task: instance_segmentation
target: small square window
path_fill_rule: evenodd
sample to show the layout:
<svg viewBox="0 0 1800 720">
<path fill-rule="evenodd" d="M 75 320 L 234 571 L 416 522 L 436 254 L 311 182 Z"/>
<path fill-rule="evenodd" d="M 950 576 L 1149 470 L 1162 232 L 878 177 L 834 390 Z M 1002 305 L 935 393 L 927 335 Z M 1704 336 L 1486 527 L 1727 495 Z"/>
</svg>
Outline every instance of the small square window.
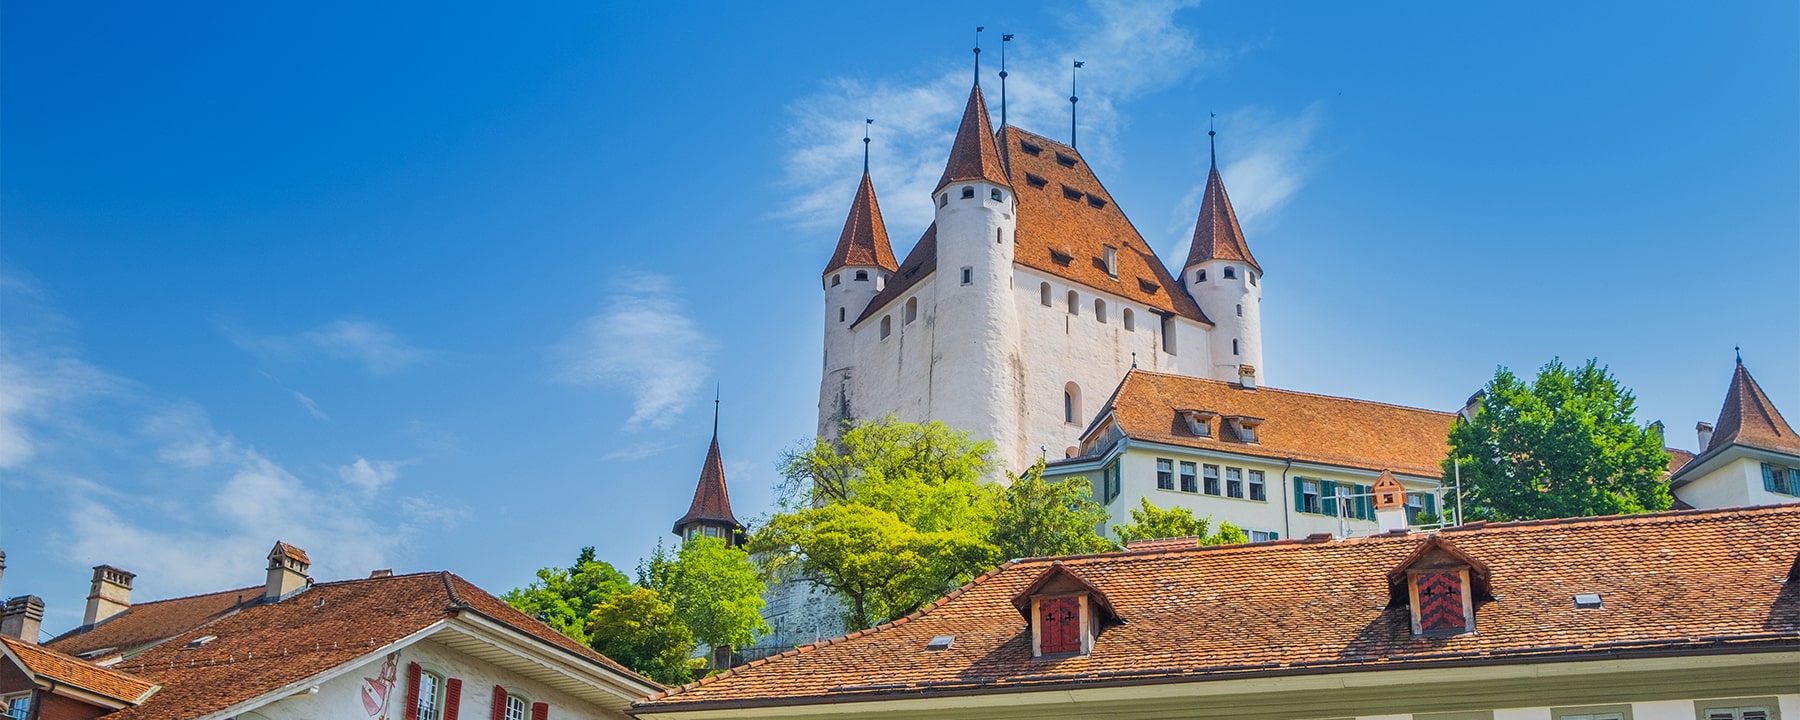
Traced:
<svg viewBox="0 0 1800 720">
<path fill-rule="evenodd" d="M 966 266 L 961 269 L 961 284 L 965 286 L 972 285 L 973 279 L 973 272 L 972 267 Z"/>
<path fill-rule="evenodd" d="M 1190 493 L 1198 493 L 1198 488 L 1196 477 L 1196 464 L 1192 462 L 1185 462 L 1181 462 L 1180 491 Z"/>
</svg>

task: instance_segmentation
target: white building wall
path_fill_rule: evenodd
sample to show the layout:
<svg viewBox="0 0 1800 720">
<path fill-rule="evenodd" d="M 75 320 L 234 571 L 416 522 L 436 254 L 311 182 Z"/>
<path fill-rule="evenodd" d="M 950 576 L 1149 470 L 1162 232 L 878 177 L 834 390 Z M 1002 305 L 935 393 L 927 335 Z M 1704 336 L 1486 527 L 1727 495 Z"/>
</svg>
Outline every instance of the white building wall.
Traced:
<svg viewBox="0 0 1800 720">
<path fill-rule="evenodd" d="M 1627 704 L 1630 710 L 1626 720 L 1696 720 L 1700 706 L 1715 706 L 1721 701 L 1742 701 L 1749 705 L 1767 703 L 1769 696 L 1746 698 L 1697 698 L 1686 700 L 1636 702 Z M 1580 708 L 1519 707 L 1515 708 L 1496 708 L 1491 711 L 1493 720 L 1555 720 L 1559 709 L 1566 714 L 1580 714 Z M 1800 717 L 1800 693 L 1788 693 L 1774 696 L 1771 719 L 1790 720 Z M 1413 720 L 1414 715 L 1372 715 L 1358 717 L 1357 720 Z M 1597 711 L 1619 712 L 1620 704 L 1595 705 Z"/>
<path fill-rule="evenodd" d="M 1261 274 L 1244 262 L 1214 260 L 1185 267 L 1182 281 L 1215 327 L 1212 348 L 1212 365 L 1205 376 L 1228 381 L 1238 381 L 1239 365 L 1253 365 L 1258 384 L 1267 384 L 1262 352 L 1260 314 Z M 1197 281 L 1196 270 L 1205 270 L 1207 280 Z M 1227 270 L 1231 270 L 1232 278 L 1225 277 Z"/>
<path fill-rule="evenodd" d="M 1694 507 L 1703 509 L 1783 504 L 1800 502 L 1800 497 L 1771 492 L 1765 489 L 1762 472 L 1762 463 L 1767 462 L 1782 468 L 1800 467 L 1800 458 L 1769 458 L 1741 455 L 1675 490 L 1674 494 L 1681 500 Z"/>
<path fill-rule="evenodd" d="M 302 692 L 253 709 L 254 713 L 270 720 L 389 720 L 406 717 L 404 705 L 407 694 L 408 664 L 414 662 L 444 678 L 462 679 L 461 718 L 484 718 L 490 715 L 494 686 L 498 685 L 532 703 L 549 703 L 550 717 L 559 720 L 618 720 L 626 716 L 607 711 L 499 667 L 464 656 L 426 639 L 400 650 L 394 664 L 394 681 L 384 698 L 368 680 L 380 677 L 387 657 L 377 658 L 319 685 L 316 693 Z M 363 702 L 365 694 L 384 704 L 371 714 Z M 254 716 L 240 713 L 240 720 Z"/>
</svg>

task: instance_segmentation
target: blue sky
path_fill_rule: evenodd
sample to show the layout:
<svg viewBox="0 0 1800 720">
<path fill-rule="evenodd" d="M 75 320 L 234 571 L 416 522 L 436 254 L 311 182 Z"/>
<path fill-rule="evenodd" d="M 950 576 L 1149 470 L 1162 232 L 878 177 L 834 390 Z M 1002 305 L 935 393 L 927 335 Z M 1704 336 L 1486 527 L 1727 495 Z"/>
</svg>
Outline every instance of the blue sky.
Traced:
<svg viewBox="0 0 1800 720">
<path fill-rule="evenodd" d="M 78 624 L 90 565 L 109 562 L 138 573 L 138 599 L 261 583 L 262 556 L 277 537 L 309 549 L 321 579 L 448 567 L 497 592 L 589 545 L 629 569 L 685 509 L 707 445 L 713 388 L 723 386 L 721 438 L 739 517 L 767 512 L 777 456 L 814 427 L 821 317 L 819 280 L 859 173 L 863 117 L 874 117 L 874 180 L 900 254 L 929 221 L 928 197 L 968 87 L 973 26 L 986 25 L 985 85 L 996 83 L 998 33 L 1009 32 L 1009 114 L 1014 124 L 1059 138 L 1066 134 L 1068 61 L 1082 59 L 1081 147 L 1121 206 L 1166 260 L 1182 258 L 1205 174 L 1207 112 L 1219 112 L 1220 165 L 1266 279 L 1264 323 L 1268 380 L 1276 386 L 1451 410 L 1503 364 L 1527 372 L 1553 357 L 1599 358 L 1639 395 L 1641 420 L 1665 419 L 1674 445 L 1692 447 L 1694 422 L 1717 415 L 1736 343 L 1774 401 L 1800 418 L 1800 17 L 1793 3 L 1421 5 L 1058 2 L 978 6 L 956 3 L 715 6 L 709 4 L 349 5 L 6 3 L 0 28 L 0 544 L 9 554 L 5 595 L 44 595 L 52 631 Z"/>
</svg>

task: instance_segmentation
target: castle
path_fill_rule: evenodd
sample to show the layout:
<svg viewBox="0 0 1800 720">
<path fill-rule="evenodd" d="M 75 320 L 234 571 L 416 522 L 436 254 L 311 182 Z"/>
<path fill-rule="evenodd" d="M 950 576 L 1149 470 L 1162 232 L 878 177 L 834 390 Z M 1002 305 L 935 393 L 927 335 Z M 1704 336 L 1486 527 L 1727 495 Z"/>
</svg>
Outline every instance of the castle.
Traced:
<svg viewBox="0 0 1800 720">
<path fill-rule="evenodd" d="M 1214 159 L 1190 249 L 1179 277 L 1171 275 L 1075 147 L 1009 125 L 994 132 L 979 83 L 972 88 L 942 176 L 933 193 L 934 219 L 902 262 L 895 261 L 867 163 L 836 247 L 824 270 L 824 357 L 817 424 L 820 438 L 835 437 L 845 422 L 888 416 L 911 422 L 936 420 L 994 442 L 997 462 L 1016 471 L 1044 456 L 1052 460 L 1075 455 L 1080 433 L 1130 368 L 1249 384 L 1261 384 L 1263 372 L 1260 308 L 1262 270 L 1247 246 Z"/>
</svg>

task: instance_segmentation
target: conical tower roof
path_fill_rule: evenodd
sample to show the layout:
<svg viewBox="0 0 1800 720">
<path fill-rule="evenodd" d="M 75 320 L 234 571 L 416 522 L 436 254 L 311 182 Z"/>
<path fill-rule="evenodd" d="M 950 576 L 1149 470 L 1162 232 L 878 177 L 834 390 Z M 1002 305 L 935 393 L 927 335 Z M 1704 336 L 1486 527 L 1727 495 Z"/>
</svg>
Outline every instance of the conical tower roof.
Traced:
<svg viewBox="0 0 1800 720">
<path fill-rule="evenodd" d="M 824 272 L 829 273 L 848 265 L 875 266 L 890 272 L 896 271 L 898 265 L 892 251 L 870 174 L 865 170 L 833 255 Z"/>
<path fill-rule="evenodd" d="M 957 181 L 983 180 L 1010 188 L 1003 167 L 986 105 L 980 86 L 976 85 L 972 89 L 945 170 L 932 194 Z"/>
<path fill-rule="evenodd" d="M 1210 170 L 1188 258 L 1185 267 L 1212 260 L 1230 260 L 1244 262 L 1261 273 L 1260 267 L 1250 252 L 1222 181 L 1220 174 L 1215 164 Z"/>
<path fill-rule="evenodd" d="M 715 432 L 688 511 L 674 526 L 674 532 L 680 534 L 681 528 L 695 522 L 722 524 L 735 528 L 740 525 L 731 511 L 717 436 Z"/>
<path fill-rule="evenodd" d="M 1751 446 L 1764 449 L 1800 454 L 1800 439 L 1750 374 L 1740 359 L 1737 363 L 1731 383 L 1708 447 L 1701 449 L 1701 453 L 1735 444 Z"/>
</svg>

